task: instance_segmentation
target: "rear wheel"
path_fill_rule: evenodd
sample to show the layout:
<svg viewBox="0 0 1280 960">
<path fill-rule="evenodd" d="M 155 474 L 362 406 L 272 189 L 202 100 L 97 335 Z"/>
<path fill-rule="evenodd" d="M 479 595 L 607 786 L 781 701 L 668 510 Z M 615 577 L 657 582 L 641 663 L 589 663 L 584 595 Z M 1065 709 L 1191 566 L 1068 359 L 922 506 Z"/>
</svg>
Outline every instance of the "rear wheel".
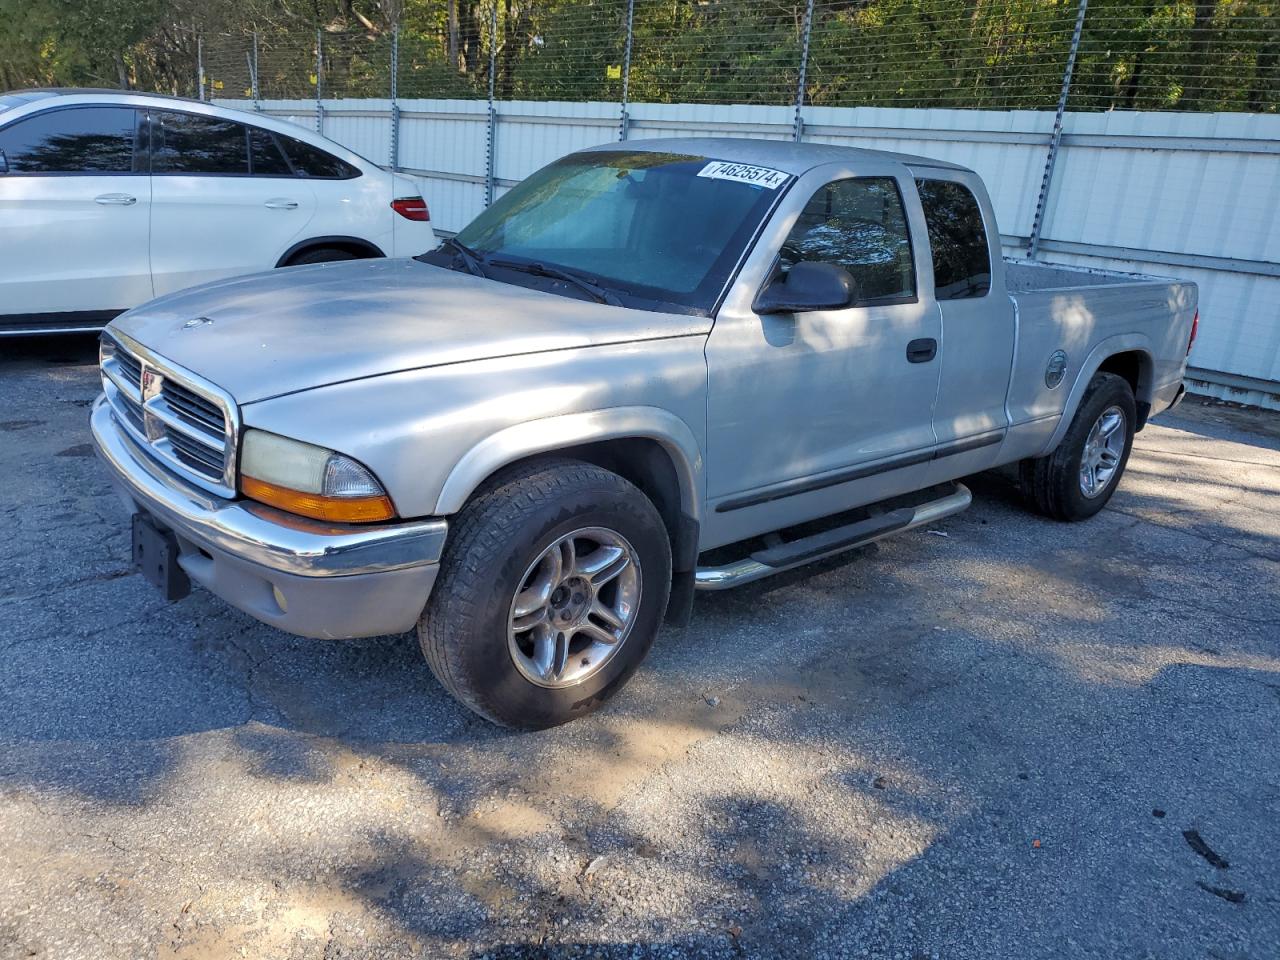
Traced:
<svg viewBox="0 0 1280 960">
<path fill-rule="evenodd" d="M 1118 375 L 1100 372 L 1091 381 L 1068 430 L 1056 450 L 1047 457 L 1025 460 L 1019 465 L 1022 490 L 1039 513 L 1063 521 L 1077 521 L 1093 516 L 1105 506 L 1114 492 L 1125 469 L 1131 451 L 1136 423 L 1136 405 L 1130 384 Z"/>
<path fill-rule="evenodd" d="M 335 247 L 321 247 L 293 256 L 284 266 L 290 266 L 359 259 L 362 257 L 349 250 Z"/>
<path fill-rule="evenodd" d="M 503 726 L 534 728 L 553 726 L 593 711 L 620 689 L 645 656 L 662 622 L 671 582 L 670 546 L 663 520 L 645 495 L 622 477 L 584 462 L 557 460 L 523 465 L 495 478 L 468 503 L 452 528 L 439 575 L 418 629 L 421 646 L 435 675 L 451 694 L 479 714 Z"/>
</svg>

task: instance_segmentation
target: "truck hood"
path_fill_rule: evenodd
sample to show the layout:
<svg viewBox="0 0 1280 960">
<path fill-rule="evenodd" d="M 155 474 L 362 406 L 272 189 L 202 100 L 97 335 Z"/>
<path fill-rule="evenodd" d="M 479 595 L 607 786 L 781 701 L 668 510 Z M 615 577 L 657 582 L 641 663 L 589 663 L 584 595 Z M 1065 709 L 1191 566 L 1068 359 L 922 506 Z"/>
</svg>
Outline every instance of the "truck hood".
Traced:
<svg viewBox="0 0 1280 960">
<path fill-rule="evenodd" d="M 603 305 L 498 282 L 415 261 L 378 259 L 324 264 L 280 270 L 220 281 L 161 297 L 118 317 L 108 326 L 227 390 L 241 404 L 330 384 L 418 368 L 538 352 L 703 334 L 711 330 L 711 318 L 660 313 Z"/>
</svg>

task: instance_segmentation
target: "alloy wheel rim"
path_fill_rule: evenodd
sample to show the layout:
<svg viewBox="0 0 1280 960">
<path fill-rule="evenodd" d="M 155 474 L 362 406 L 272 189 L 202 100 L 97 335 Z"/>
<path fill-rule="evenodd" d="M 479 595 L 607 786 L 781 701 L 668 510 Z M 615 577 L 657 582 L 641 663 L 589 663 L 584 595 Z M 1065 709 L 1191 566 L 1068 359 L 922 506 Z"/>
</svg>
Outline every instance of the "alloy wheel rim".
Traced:
<svg viewBox="0 0 1280 960">
<path fill-rule="evenodd" d="M 1126 416 L 1121 408 L 1113 405 L 1102 412 L 1088 434 L 1081 459 L 1079 481 L 1081 492 L 1086 498 L 1094 499 L 1107 490 L 1117 475 L 1124 450 L 1127 432 Z"/>
<path fill-rule="evenodd" d="M 614 657 L 630 635 L 639 605 L 642 581 L 639 559 L 630 543 L 615 531 L 600 527 L 585 527 L 559 537 L 539 554 L 523 574 L 509 608 L 508 627 L 509 652 L 516 667 L 525 678 L 536 685 L 552 688 L 578 685 L 596 674 Z"/>
</svg>

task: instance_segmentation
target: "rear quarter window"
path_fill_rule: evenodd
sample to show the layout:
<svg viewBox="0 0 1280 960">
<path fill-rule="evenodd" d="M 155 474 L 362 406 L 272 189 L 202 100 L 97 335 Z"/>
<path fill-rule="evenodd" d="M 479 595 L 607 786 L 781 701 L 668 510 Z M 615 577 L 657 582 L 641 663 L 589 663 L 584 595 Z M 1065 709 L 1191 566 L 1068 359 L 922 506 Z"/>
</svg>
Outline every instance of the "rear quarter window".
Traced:
<svg viewBox="0 0 1280 960">
<path fill-rule="evenodd" d="M 963 185 L 952 181 L 919 179 L 917 185 L 925 217 L 931 249 L 935 279 L 935 296 L 938 301 L 985 297 L 989 293 L 991 281 L 990 251 L 979 205 L 973 193 Z"/>
<path fill-rule="evenodd" d="M 303 177 L 318 179 L 350 179 L 360 176 L 359 169 L 335 156 L 319 148 L 287 136 L 277 134 L 277 139 L 297 174 Z"/>
</svg>

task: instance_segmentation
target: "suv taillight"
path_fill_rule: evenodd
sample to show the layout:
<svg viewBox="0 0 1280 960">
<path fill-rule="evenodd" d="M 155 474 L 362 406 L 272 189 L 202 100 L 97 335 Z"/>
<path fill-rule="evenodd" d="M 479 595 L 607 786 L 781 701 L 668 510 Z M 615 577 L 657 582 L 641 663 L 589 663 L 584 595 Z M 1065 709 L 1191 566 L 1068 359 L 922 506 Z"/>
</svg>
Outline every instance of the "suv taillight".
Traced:
<svg viewBox="0 0 1280 960">
<path fill-rule="evenodd" d="M 1198 308 L 1194 315 L 1187 348 L 1187 355 L 1189 355 L 1196 339 L 1198 331 L 1199 315 Z"/>
<path fill-rule="evenodd" d="M 415 197 L 398 198 L 391 202 L 392 209 L 404 218 L 414 221 L 424 222 L 430 220 L 427 204 L 421 196 Z"/>
</svg>

